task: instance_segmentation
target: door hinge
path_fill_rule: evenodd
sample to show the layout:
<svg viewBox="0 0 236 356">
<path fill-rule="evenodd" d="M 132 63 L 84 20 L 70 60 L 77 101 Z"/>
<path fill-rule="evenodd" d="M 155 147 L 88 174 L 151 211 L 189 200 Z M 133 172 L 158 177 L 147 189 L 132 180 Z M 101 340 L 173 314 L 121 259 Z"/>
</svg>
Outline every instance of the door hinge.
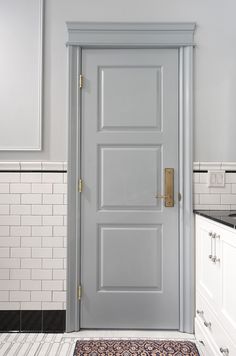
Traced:
<svg viewBox="0 0 236 356">
<path fill-rule="evenodd" d="M 83 180 L 81 179 L 79 179 L 78 185 L 78 189 L 79 193 L 81 193 L 83 189 Z"/>
<path fill-rule="evenodd" d="M 83 88 L 84 79 L 82 74 L 80 74 L 79 79 L 79 87 L 82 88 Z"/>
<path fill-rule="evenodd" d="M 82 287 L 80 284 L 77 289 L 77 296 L 78 300 L 81 300 L 82 296 Z"/>
<path fill-rule="evenodd" d="M 182 196 L 181 193 L 178 193 L 178 200 L 181 201 L 182 200 Z"/>
</svg>

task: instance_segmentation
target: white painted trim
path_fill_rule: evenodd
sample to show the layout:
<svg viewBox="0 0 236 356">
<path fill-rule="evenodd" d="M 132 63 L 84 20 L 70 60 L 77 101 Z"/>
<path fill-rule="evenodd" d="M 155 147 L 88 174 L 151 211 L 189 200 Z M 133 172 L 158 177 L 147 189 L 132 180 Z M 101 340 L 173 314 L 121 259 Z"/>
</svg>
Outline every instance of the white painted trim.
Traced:
<svg viewBox="0 0 236 356">
<path fill-rule="evenodd" d="M 0 151 L 41 151 L 42 149 L 42 123 L 43 101 L 43 49 L 44 27 L 44 0 L 38 0 L 39 12 L 39 18 L 38 47 L 39 58 L 38 75 L 38 86 L 37 93 L 39 105 L 39 110 L 37 119 L 39 127 L 38 128 L 38 139 L 39 145 L 37 146 L 32 147 L 28 146 L 23 147 L 14 147 L 8 148 L 0 146 Z"/>
<path fill-rule="evenodd" d="M 31 171 L 59 171 L 57 172 L 66 171 L 67 169 L 67 162 L 61 161 L 57 162 L 47 161 L 40 162 L 42 161 L 23 161 L 25 162 L 18 161 L 14 161 L 6 162 L 8 161 L 3 161 L 1 162 L 0 163 L 0 172 L 3 171 L 26 171 L 24 170 Z"/>
<path fill-rule="evenodd" d="M 182 193 L 182 200 L 180 204 L 180 218 L 179 222 L 180 236 L 180 318 L 180 331 L 193 333 L 194 317 L 194 246 L 192 198 L 193 145 L 192 147 L 193 108 L 193 39 L 195 24 L 147 24 L 87 23 L 68 23 L 69 40 L 68 41 L 69 71 L 68 94 L 69 135 L 68 176 L 68 264 L 67 310 L 66 327 L 68 332 L 79 330 L 79 303 L 76 297 L 76 287 L 80 282 L 80 265 L 77 257 L 80 255 L 80 198 L 76 188 L 79 176 L 80 164 L 80 96 L 78 92 L 78 82 L 81 66 L 81 48 L 88 48 L 172 48 L 178 48 L 180 53 L 180 91 L 179 95 L 180 143 L 179 151 L 180 155 L 180 193 Z"/>
</svg>

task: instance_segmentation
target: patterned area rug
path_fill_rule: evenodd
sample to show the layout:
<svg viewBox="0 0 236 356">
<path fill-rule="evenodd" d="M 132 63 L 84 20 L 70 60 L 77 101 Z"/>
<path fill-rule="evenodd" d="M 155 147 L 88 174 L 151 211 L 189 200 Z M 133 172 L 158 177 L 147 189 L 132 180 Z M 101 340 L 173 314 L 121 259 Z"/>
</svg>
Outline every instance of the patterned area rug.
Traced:
<svg viewBox="0 0 236 356">
<path fill-rule="evenodd" d="M 173 341 L 161 340 L 157 341 L 153 340 L 81 340 L 77 341 L 74 353 L 74 356 L 142 356 L 200 356 L 194 343 L 187 341 Z"/>
</svg>

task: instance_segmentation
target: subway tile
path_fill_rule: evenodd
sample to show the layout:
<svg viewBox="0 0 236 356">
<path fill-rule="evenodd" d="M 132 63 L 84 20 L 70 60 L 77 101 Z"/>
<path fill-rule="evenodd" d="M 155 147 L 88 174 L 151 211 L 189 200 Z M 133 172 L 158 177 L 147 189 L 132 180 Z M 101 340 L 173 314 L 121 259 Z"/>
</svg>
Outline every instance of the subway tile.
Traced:
<svg viewBox="0 0 236 356">
<path fill-rule="evenodd" d="M 42 182 L 45 183 L 63 183 L 63 173 L 42 173 Z"/>
<path fill-rule="evenodd" d="M 25 237 L 21 237 L 21 246 L 24 247 L 41 247 L 41 237 L 35 236 L 31 237 L 33 236 L 27 236 Z"/>
<path fill-rule="evenodd" d="M 13 236 L 30 236 L 31 234 L 31 227 L 29 226 L 19 226 L 15 227 L 10 227 L 10 235 Z"/>
<path fill-rule="evenodd" d="M 198 194 L 194 194 L 193 197 L 193 203 L 194 205 L 199 204 L 200 200 L 200 195 Z"/>
<path fill-rule="evenodd" d="M 221 204 L 236 204 L 236 194 L 222 194 L 221 197 Z"/>
<path fill-rule="evenodd" d="M 9 292 L 7 291 L 0 291 L 0 302 L 4 302 L 7 301 L 5 302 L 9 301 Z"/>
<path fill-rule="evenodd" d="M 63 182 L 66 183 L 67 183 L 67 179 L 68 181 L 67 177 L 67 173 L 64 173 L 63 176 L 64 177 Z"/>
<path fill-rule="evenodd" d="M 31 193 L 31 184 L 27 183 L 11 183 L 10 186 L 10 193 Z"/>
<path fill-rule="evenodd" d="M 32 272 L 32 279 L 39 280 L 45 280 L 47 279 L 52 280 L 52 270 L 50 269 L 33 269 Z"/>
<path fill-rule="evenodd" d="M 32 215 L 52 215 L 52 205 L 32 205 Z"/>
<path fill-rule="evenodd" d="M 194 207 L 195 210 L 230 210 L 230 205 L 226 205 L 220 204 L 217 205 L 213 204 L 207 205 L 209 204 L 196 204 Z"/>
<path fill-rule="evenodd" d="M 59 184 L 53 184 L 53 193 L 56 194 L 66 194 L 67 192 L 67 185 L 63 183 Z"/>
<path fill-rule="evenodd" d="M 11 257 L 19 257 L 24 258 L 31 257 L 31 248 L 23 247 L 19 247 L 21 248 L 11 248 Z"/>
<path fill-rule="evenodd" d="M 40 290 L 42 289 L 41 282 L 42 281 L 36 280 L 22 280 L 20 281 L 21 283 L 21 290 L 25 290 L 23 291 L 30 290 L 28 291 L 36 290 Z"/>
<path fill-rule="evenodd" d="M 205 184 L 198 183 L 194 184 L 193 190 L 195 194 L 204 194 L 208 193 L 209 195 L 210 191 L 210 188 Z"/>
<path fill-rule="evenodd" d="M 63 247 L 63 237 L 42 237 L 42 247 Z"/>
<path fill-rule="evenodd" d="M 19 331 L 20 329 L 20 311 L 18 310 L 1 310 L 0 313 L 0 332 L 15 331 Z M 19 309 L 19 304 L 17 303 L 1 302 L 0 304 L 0 308 L 3 309 Z"/>
<path fill-rule="evenodd" d="M 66 172 L 68 168 L 68 162 L 66 161 L 64 162 L 63 163 L 63 168 Z"/>
<path fill-rule="evenodd" d="M 204 183 L 207 184 L 208 180 L 208 173 L 200 173 L 199 177 L 199 181 L 200 183 Z"/>
<path fill-rule="evenodd" d="M 67 254 L 66 248 L 62 247 L 64 248 L 53 248 L 53 258 L 66 258 L 66 254 Z"/>
<path fill-rule="evenodd" d="M 56 280 L 65 280 L 66 278 L 66 270 L 64 269 L 54 269 L 53 272 L 53 279 Z"/>
<path fill-rule="evenodd" d="M 54 302 L 65 302 L 66 300 L 66 292 L 64 291 L 59 291 L 61 292 L 56 291 L 54 292 L 53 290 L 53 296 L 52 298 Z"/>
<path fill-rule="evenodd" d="M 49 280 L 51 281 L 46 280 L 42 280 L 42 290 L 53 290 L 51 291 L 58 290 L 63 290 L 63 281 L 57 280 Z"/>
<path fill-rule="evenodd" d="M 9 193 L 10 191 L 9 184 L 7 183 L 0 183 L 0 193 Z"/>
<path fill-rule="evenodd" d="M 65 226 L 54 226 L 53 229 L 53 236 L 67 236 L 67 227 Z"/>
<path fill-rule="evenodd" d="M 67 214 L 67 206 L 65 205 L 53 205 L 53 215 L 60 215 L 62 216 Z"/>
<path fill-rule="evenodd" d="M 50 309 L 56 309 L 54 310 L 46 310 L 49 303 L 43 301 L 42 305 L 44 306 L 43 315 L 43 331 L 46 332 L 56 332 L 63 333 L 65 330 L 65 320 L 66 313 L 63 309 L 62 311 L 63 305 L 63 303 L 55 302 L 50 304 L 54 306 Z"/>
<path fill-rule="evenodd" d="M 7 237 L 5 236 L 9 236 L 10 232 L 10 230 L 9 226 L 0 226 L 0 236 Z"/>
<path fill-rule="evenodd" d="M 37 226 L 39 227 L 33 226 L 32 229 L 32 236 L 52 236 L 52 227 L 50 226 Z"/>
<path fill-rule="evenodd" d="M 193 182 L 196 183 L 200 183 L 200 173 L 193 173 Z"/>
<path fill-rule="evenodd" d="M 3 247 L 15 247 L 20 246 L 20 237 L 11 237 L 7 236 L 9 237 L 0 237 L 0 246 Z"/>
<path fill-rule="evenodd" d="M 236 173 L 226 173 L 225 176 L 225 183 L 232 183 L 236 184 Z"/>
<path fill-rule="evenodd" d="M 4 269 L 0 268 L 0 280 L 5 280 L 5 279 L 9 280 L 10 278 L 9 279 L 10 275 L 10 269 Z"/>
<path fill-rule="evenodd" d="M 64 226 L 67 226 L 67 216 L 64 216 L 63 218 L 63 222 Z"/>
<path fill-rule="evenodd" d="M 0 194 L 0 204 L 20 204 L 20 194 Z"/>
<path fill-rule="evenodd" d="M 9 215 L 10 213 L 10 206 L 8 205 L 0 205 L 0 215 Z"/>
<path fill-rule="evenodd" d="M 19 291 L 10 291 L 10 301 L 14 301 L 18 302 L 25 301 L 30 301 L 30 292 L 28 291 L 23 291 L 17 290 Z"/>
<path fill-rule="evenodd" d="M 0 283 L 0 290 L 4 290 L 8 291 L 13 290 L 19 290 L 20 285 L 20 281 L 16 280 L 4 280 L 4 282 L 2 283 Z"/>
<path fill-rule="evenodd" d="M 42 179 L 42 177 L 41 179 L 42 173 L 21 173 L 21 182 L 24 183 L 40 183 Z"/>
<path fill-rule="evenodd" d="M 63 267 L 63 259 L 54 259 L 56 258 L 52 259 L 53 258 L 49 259 L 43 259 L 43 268 L 50 269 L 62 269 Z"/>
<path fill-rule="evenodd" d="M 22 194 L 21 197 L 21 203 L 24 204 L 41 204 L 42 200 L 42 195 L 40 194 Z"/>
<path fill-rule="evenodd" d="M 10 207 L 10 211 L 11 215 L 31 215 L 31 205 L 11 205 Z"/>
<path fill-rule="evenodd" d="M 42 170 L 45 171 L 60 171 L 64 170 L 64 162 L 42 162 Z M 51 173 L 54 174 L 58 174 L 56 173 Z"/>
<path fill-rule="evenodd" d="M 0 302 L 0 312 L 1 314 L 3 310 L 11 311 L 15 312 L 15 311 L 20 309 L 20 303 L 18 302 Z M 11 329 L 13 328 L 11 327 L 9 322 L 5 319 L 6 324 L 9 328 L 8 330 L 13 330 L 15 329 Z M 3 327 L 3 324 L 1 324 L 1 327 Z M 20 328 L 16 329 L 14 330 L 19 330 L 19 329 Z M 1 316 L 0 318 L 1 320 Z M 3 328 L 2 330 L 4 330 Z M 15 321 L 15 318 L 14 319 Z"/>
<path fill-rule="evenodd" d="M 20 169 L 20 163 L 18 162 L 8 161 L 10 162 L 5 161 L 1 161 L 3 162 L 0 162 L 0 171 L 8 170 L 11 171 L 19 171 Z M 0 173 L 1 175 L 1 171 Z"/>
<path fill-rule="evenodd" d="M 0 182 L 12 183 L 13 182 L 20 182 L 20 173 L 14 173 L 16 172 L 10 173 L 0 172 Z"/>
<path fill-rule="evenodd" d="M 67 249 L 67 237 L 64 237 L 64 242 L 63 247 L 66 247 Z"/>
<path fill-rule="evenodd" d="M 63 204 L 63 194 L 43 194 L 43 204 Z"/>
<path fill-rule="evenodd" d="M 67 205 L 68 201 L 67 198 L 67 194 L 64 194 L 63 199 L 63 204 Z"/>
<path fill-rule="evenodd" d="M 220 204 L 220 195 L 218 194 L 200 194 L 200 204 Z"/>
<path fill-rule="evenodd" d="M 38 184 L 32 184 L 32 193 L 47 193 L 52 194 L 52 184 L 42 183 Z"/>
<path fill-rule="evenodd" d="M 213 194 L 231 194 L 231 184 L 225 184 L 225 186 L 223 187 L 211 187 L 210 189 L 210 193 Z"/>
<path fill-rule="evenodd" d="M 41 171 L 42 167 L 42 163 L 38 161 L 39 162 L 35 161 L 31 162 L 27 161 L 28 162 L 20 162 L 21 170 L 35 171 L 36 170 Z"/>
<path fill-rule="evenodd" d="M 11 269 L 10 272 L 10 279 L 13 280 L 18 280 L 31 279 L 31 270 L 29 269 L 24 269 L 20 268 L 22 269 Z"/>
<path fill-rule="evenodd" d="M 0 250 L 0 258 L 2 258 L 7 257 L 7 258 L 11 256 L 9 256 L 10 254 L 10 249 L 7 247 L 1 247 Z"/>
<path fill-rule="evenodd" d="M 23 311 L 28 311 L 32 310 L 33 312 L 33 316 L 38 313 L 42 314 L 42 311 L 41 302 L 36 302 L 30 301 L 26 302 L 21 302 L 20 305 L 21 303 L 21 314 L 25 313 Z M 30 323 L 25 324 L 25 328 L 23 325 L 23 321 L 21 319 L 21 330 L 22 332 L 27 331 L 33 332 L 34 331 L 41 331 L 41 329 L 36 329 L 35 326 L 35 319 L 34 317 L 30 320 L 32 321 L 31 325 Z M 41 317 L 42 319 L 42 316 Z"/>
<path fill-rule="evenodd" d="M 55 311 L 62 310 L 63 308 L 63 303 L 61 302 L 42 302 L 42 308 L 44 315 L 46 310 L 50 311 L 55 310 Z M 51 330 L 44 329 L 45 333 L 47 331 L 53 331 Z"/>
<path fill-rule="evenodd" d="M 9 268 L 20 268 L 20 259 L 18 258 L 1 258 L 0 261 L 0 268 L 4 268 L 2 269 Z"/>
<path fill-rule="evenodd" d="M 232 193 L 235 194 L 236 194 L 236 184 L 232 184 L 231 187 L 232 185 Z"/>
<path fill-rule="evenodd" d="M 20 225 L 20 216 L 6 215 L 2 215 L 4 216 L 0 216 L 0 225 L 6 226 L 7 225 L 13 226 L 16 225 L 14 226 Z"/>
<path fill-rule="evenodd" d="M 34 301 L 40 301 L 38 302 L 45 301 L 51 301 L 52 299 L 52 292 L 50 291 L 32 291 L 31 294 L 31 300 Z"/>
<path fill-rule="evenodd" d="M 54 226 L 59 225 L 63 225 L 63 216 L 43 216 L 43 222 L 42 220 L 43 225 L 52 225 Z"/>
<path fill-rule="evenodd" d="M 42 266 L 42 261 L 41 259 L 31 258 L 22 258 L 21 261 L 21 268 L 41 268 Z"/>
<path fill-rule="evenodd" d="M 32 248 L 32 257 L 35 258 L 51 258 L 52 256 L 52 248 Z"/>
<path fill-rule="evenodd" d="M 33 226 L 31 225 L 38 226 L 42 224 L 42 217 L 40 216 L 22 216 L 21 219 L 21 224 L 24 225 L 28 225 Z"/>
</svg>

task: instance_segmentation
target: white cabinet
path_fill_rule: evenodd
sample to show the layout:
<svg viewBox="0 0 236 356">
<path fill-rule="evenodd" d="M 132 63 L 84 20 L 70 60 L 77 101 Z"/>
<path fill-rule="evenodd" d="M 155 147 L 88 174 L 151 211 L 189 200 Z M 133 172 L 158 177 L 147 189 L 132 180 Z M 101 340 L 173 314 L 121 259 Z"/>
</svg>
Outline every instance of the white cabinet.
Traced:
<svg viewBox="0 0 236 356">
<path fill-rule="evenodd" d="M 195 330 L 197 339 L 205 346 L 205 356 L 227 355 L 236 356 L 236 230 L 201 216 L 196 215 L 195 221 L 196 225 L 196 307 Z"/>
</svg>

